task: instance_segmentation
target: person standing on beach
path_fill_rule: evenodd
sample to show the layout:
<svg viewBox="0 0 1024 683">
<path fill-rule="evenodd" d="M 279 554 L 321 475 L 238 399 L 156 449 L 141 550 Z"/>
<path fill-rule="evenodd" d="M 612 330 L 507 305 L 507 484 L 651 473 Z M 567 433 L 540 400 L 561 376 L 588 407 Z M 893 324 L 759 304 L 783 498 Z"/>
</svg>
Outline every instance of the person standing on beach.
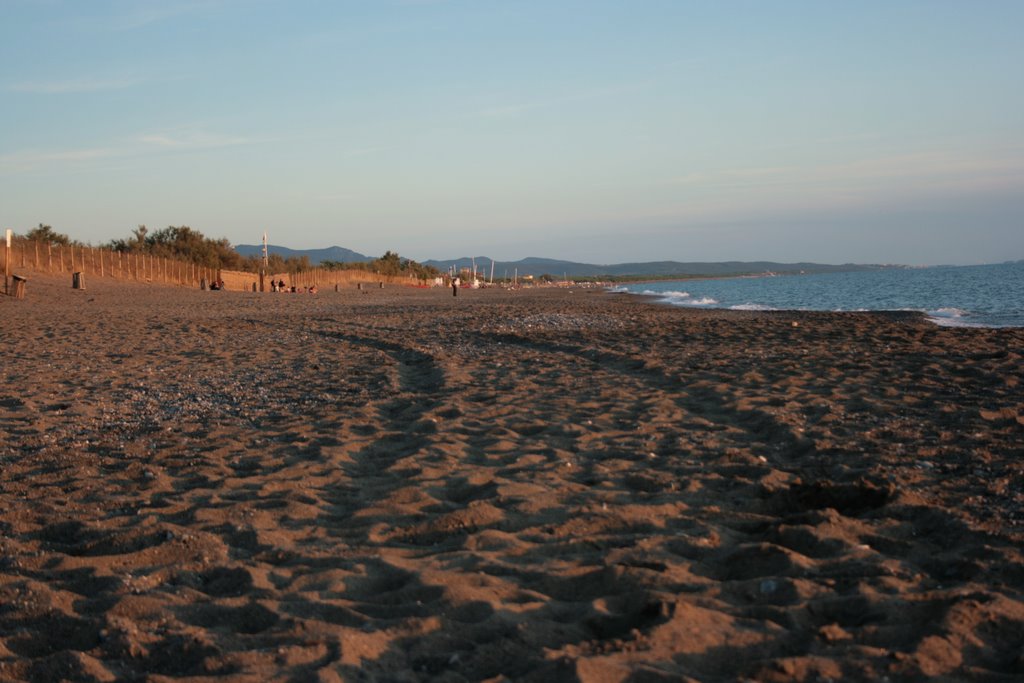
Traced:
<svg viewBox="0 0 1024 683">
<path fill-rule="evenodd" d="M 452 281 L 453 297 L 457 297 L 458 290 L 460 283 L 460 279 L 456 276 Z"/>
</svg>

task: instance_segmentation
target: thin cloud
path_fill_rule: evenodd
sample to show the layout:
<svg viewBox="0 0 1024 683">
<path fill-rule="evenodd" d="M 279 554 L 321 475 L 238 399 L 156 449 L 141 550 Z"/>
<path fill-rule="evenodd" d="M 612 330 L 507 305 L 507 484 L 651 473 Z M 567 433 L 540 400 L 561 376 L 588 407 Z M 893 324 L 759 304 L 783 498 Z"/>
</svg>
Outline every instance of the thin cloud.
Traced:
<svg viewBox="0 0 1024 683">
<path fill-rule="evenodd" d="M 60 81 L 25 82 L 12 84 L 7 89 L 11 91 L 34 94 L 67 94 L 95 92 L 125 89 L 137 86 L 145 82 L 144 78 L 133 76 L 116 78 L 84 78 Z"/>
<path fill-rule="evenodd" d="M 87 148 L 43 151 L 37 150 L 24 150 L 0 155 L 0 168 L 14 172 L 22 172 L 35 170 L 44 167 L 56 165 L 71 165 L 123 156 L 124 150 L 111 147 Z"/>
<path fill-rule="evenodd" d="M 151 133 L 138 136 L 137 141 L 145 146 L 179 150 L 194 149 L 203 149 L 251 144 L 255 141 L 251 138 L 198 131 L 187 131 L 189 132 Z"/>
<path fill-rule="evenodd" d="M 119 31 L 126 31 L 138 29 L 156 23 L 172 19 L 179 16 L 197 14 L 217 9 L 227 4 L 226 0 L 191 0 L 182 2 L 150 2 L 133 5 L 129 11 L 111 18 L 109 29 Z"/>
<path fill-rule="evenodd" d="M 255 144 L 266 141 L 252 138 L 199 131 L 165 133 L 148 133 L 135 136 L 110 146 L 56 150 L 22 150 L 0 155 L 0 168 L 7 172 L 26 172 L 57 167 L 78 167 L 103 160 L 139 158 L 159 154 L 179 153 Z"/>
<path fill-rule="evenodd" d="M 666 184 L 701 189 L 722 189 L 751 188 L 786 185 L 805 187 L 852 185 L 891 185 L 893 181 L 901 181 L 900 187 L 904 188 L 936 182 L 940 179 L 979 180 L 986 178 L 997 178 L 1024 172 L 1024 159 L 982 155 L 960 155 L 934 151 L 923 153 L 887 156 L 847 162 L 809 166 L 791 166 L 720 169 L 690 173 L 669 179 Z"/>
<path fill-rule="evenodd" d="M 932 150 L 921 153 L 883 156 L 848 162 L 815 165 L 707 170 L 679 176 L 660 184 L 664 188 L 677 187 L 676 200 L 653 208 L 648 218 L 688 220 L 735 219 L 756 215 L 763 219 L 771 215 L 811 211 L 835 211 L 921 202 L 952 195 L 962 196 L 1017 191 L 1024 187 L 1024 158 L 1010 150 L 962 152 Z"/>
<path fill-rule="evenodd" d="M 753 167 L 745 168 L 694 172 L 672 178 L 667 183 L 671 185 L 677 185 L 707 187 L 732 187 L 759 184 L 763 184 L 785 176 L 793 171 L 793 167 Z"/>
<path fill-rule="evenodd" d="M 643 82 L 585 90 L 550 98 L 503 104 L 485 108 L 475 111 L 474 116 L 489 118 L 514 117 L 528 112 L 552 108 L 575 103 L 620 96 L 620 95 L 648 88 L 652 85 L 653 81 L 641 81 Z"/>
</svg>

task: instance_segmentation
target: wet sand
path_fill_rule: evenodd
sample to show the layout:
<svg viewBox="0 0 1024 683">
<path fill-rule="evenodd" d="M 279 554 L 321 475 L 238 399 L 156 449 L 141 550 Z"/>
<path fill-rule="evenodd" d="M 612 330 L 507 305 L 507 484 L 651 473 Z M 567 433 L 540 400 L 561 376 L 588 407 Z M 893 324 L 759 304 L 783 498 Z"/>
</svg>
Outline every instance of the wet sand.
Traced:
<svg viewBox="0 0 1024 683">
<path fill-rule="evenodd" d="M 672 309 L 636 297 L 593 290 L 417 290 L 321 291 L 318 295 L 211 292 L 92 281 L 84 292 L 45 276 L 30 276 L 26 300 L 0 297 L 4 342 L 0 409 L 0 681 L 414 681 L 543 680 L 618 681 L 1021 680 L 1024 676 L 1024 330 L 941 329 L 914 315 L 737 312 Z"/>
</svg>

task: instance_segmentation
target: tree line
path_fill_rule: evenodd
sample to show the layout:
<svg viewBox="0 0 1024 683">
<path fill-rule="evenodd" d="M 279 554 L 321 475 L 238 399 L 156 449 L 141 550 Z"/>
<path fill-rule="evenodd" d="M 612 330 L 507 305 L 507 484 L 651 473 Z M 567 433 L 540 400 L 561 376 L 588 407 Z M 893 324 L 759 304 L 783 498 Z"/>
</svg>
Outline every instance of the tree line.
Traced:
<svg viewBox="0 0 1024 683">
<path fill-rule="evenodd" d="M 178 259 L 208 268 L 258 273 L 264 267 L 262 255 L 243 256 L 237 253 L 226 238 L 209 238 L 187 226 L 172 226 L 151 232 L 145 225 L 139 225 L 129 237 L 113 240 L 99 247 L 125 253 L 140 253 L 162 258 Z M 362 270 L 389 276 L 412 276 L 419 279 L 433 278 L 439 274 L 438 270 L 401 257 L 396 253 L 387 250 L 384 256 L 372 261 L 348 263 L 325 261 L 320 264 L 321 268 L 332 270 Z M 267 260 L 267 272 L 272 273 L 296 273 L 312 269 L 308 256 L 283 257 L 278 254 L 270 253 Z M 82 243 L 54 230 L 50 225 L 40 224 L 23 235 L 27 239 L 58 246 L 84 246 Z"/>
<path fill-rule="evenodd" d="M 361 270 L 387 276 L 410 276 L 417 279 L 431 279 L 441 274 L 437 268 L 419 263 L 410 259 L 400 257 L 398 254 L 389 250 L 382 256 L 372 261 L 364 262 L 338 262 L 326 260 L 320 263 L 320 267 L 330 270 Z"/>
</svg>

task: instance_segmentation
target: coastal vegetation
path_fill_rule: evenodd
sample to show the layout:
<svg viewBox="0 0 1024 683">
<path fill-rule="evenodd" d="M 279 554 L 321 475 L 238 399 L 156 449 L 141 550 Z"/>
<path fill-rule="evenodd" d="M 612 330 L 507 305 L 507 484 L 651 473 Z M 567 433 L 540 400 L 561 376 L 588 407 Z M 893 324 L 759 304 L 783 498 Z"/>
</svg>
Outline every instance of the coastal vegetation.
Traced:
<svg viewBox="0 0 1024 683">
<path fill-rule="evenodd" d="M 400 257 L 398 253 L 389 250 L 381 257 L 372 261 L 360 262 L 350 262 L 322 261 L 319 266 L 328 270 L 361 270 L 389 276 L 411 276 L 421 280 L 433 278 L 441 274 L 436 267 L 421 264 L 410 259 Z"/>
<path fill-rule="evenodd" d="M 126 237 L 113 240 L 99 247 L 126 254 L 144 254 L 148 256 L 178 260 L 208 268 L 256 273 L 265 267 L 268 272 L 296 274 L 318 267 L 328 270 L 357 270 L 385 276 L 410 276 L 421 280 L 435 277 L 441 273 L 437 268 L 402 257 L 396 252 L 388 251 L 377 259 L 347 262 L 325 260 L 315 265 L 307 254 L 281 255 L 272 251 L 268 255 L 266 265 L 261 254 L 240 255 L 226 238 L 210 238 L 188 226 L 170 226 L 157 230 L 150 230 L 146 225 L 139 225 Z M 82 247 L 87 245 L 53 229 L 50 225 L 40 223 L 21 236 L 28 240 L 50 245 Z"/>
<path fill-rule="evenodd" d="M 26 233 L 25 238 L 34 241 L 53 246 L 69 246 L 73 244 L 77 246 L 79 243 L 73 240 L 66 234 L 56 232 L 51 226 L 39 223 L 37 227 L 33 228 Z"/>
<path fill-rule="evenodd" d="M 144 225 L 138 225 L 129 238 L 113 240 L 106 246 L 115 251 L 126 253 L 143 253 L 157 257 L 178 259 L 205 267 L 238 270 L 244 270 L 244 259 L 234 251 L 226 238 L 214 239 L 206 237 L 201 233 L 186 226 L 170 226 L 161 230 L 151 231 Z"/>
</svg>

